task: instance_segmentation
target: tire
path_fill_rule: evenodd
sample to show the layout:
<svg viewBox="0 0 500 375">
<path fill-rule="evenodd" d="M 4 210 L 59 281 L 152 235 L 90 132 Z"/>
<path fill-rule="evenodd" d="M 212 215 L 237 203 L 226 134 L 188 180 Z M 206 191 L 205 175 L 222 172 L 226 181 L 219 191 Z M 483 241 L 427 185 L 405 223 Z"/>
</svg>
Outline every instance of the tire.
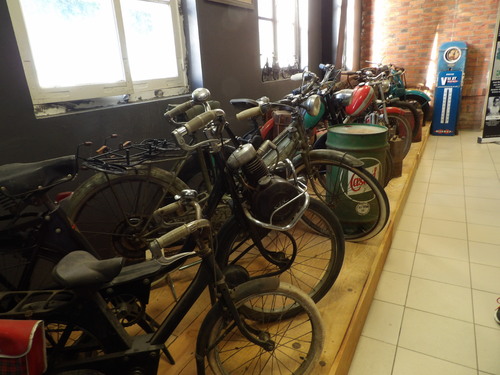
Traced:
<svg viewBox="0 0 500 375">
<path fill-rule="evenodd" d="M 389 135 L 392 137 L 396 135 L 403 140 L 404 144 L 403 153 L 403 159 L 407 155 L 411 147 L 412 143 L 412 132 L 411 125 L 407 119 L 403 116 L 398 114 L 387 114 L 388 119 L 389 123 L 388 122 L 387 126 L 389 130 Z"/>
<path fill-rule="evenodd" d="M 92 333 L 85 329 L 69 322 L 53 321 L 49 318 L 44 323 L 46 345 L 49 362 L 49 367 L 57 366 L 58 364 L 94 356 L 104 352 L 104 345 Z"/>
<path fill-rule="evenodd" d="M 218 260 L 222 254 L 224 258 L 221 264 L 223 269 L 230 265 L 242 266 L 248 271 L 250 278 L 279 275 L 280 280 L 296 286 L 307 294 L 316 302 L 326 295 L 335 282 L 341 270 L 345 252 L 345 243 L 341 225 L 331 210 L 319 200 L 311 199 L 308 207 L 298 224 L 287 232 L 271 230 L 262 231 L 261 244 L 280 261 L 286 259 L 286 266 L 281 267 L 266 260 L 248 233 L 239 224 L 235 219 L 227 222 L 220 232 L 218 240 Z M 300 307 L 288 311 L 292 314 L 300 313 Z"/>
<path fill-rule="evenodd" d="M 431 103 L 424 98 L 418 95 L 414 95 L 410 94 L 405 96 L 405 99 L 418 102 L 420 104 L 422 112 L 423 112 L 422 121 L 422 126 L 426 126 L 426 121 L 431 121 L 432 119 L 432 110 L 430 104 Z"/>
<path fill-rule="evenodd" d="M 120 256 L 124 257 L 129 264 L 144 261 L 150 240 L 158 237 L 169 230 L 152 222 L 152 213 L 156 209 L 172 202 L 175 195 L 188 188 L 186 184 L 169 172 L 156 167 L 142 167 L 138 169 L 129 170 L 127 175 L 106 175 L 102 173 L 95 174 L 76 189 L 71 197 L 67 210 L 67 214 L 94 248 L 96 253 L 104 259 Z"/>
<path fill-rule="evenodd" d="M 60 287 L 52 276 L 52 271 L 55 266 L 67 253 L 57 248 L 51 249 L 40 244 L 27 247 L 21 247 L 19 248 L 15 246 L 2 248 L 0 252 L 0 292 L 20 290 L 33 290 L 56 289 Z"/>
<path fill-rule="evenodd" d="M 312 300 L 302 291 L 291 285 L 280 282 L 275 291 L 262 291 L 253 289 L 248 295 L 239 297 L 234 302 L 245 324 L 254 335 L 258 335 L 260 339 L 270 339 L 274 344 L 274 348 L 266 350 L 250 341 L 241 334 L 232 317 L 223 306 L 217 305 L 209 313 L 203 322 L 198 335 L 198 348 L 202 347 L 209 365 L 215 374 L 231 374 L 236 372 L 240 374 L 276 374 L 281 369 L 288 374 L 304 374 L 309 372 L 316 364 L 322 351 L 324 339 L 324 330 L 319 312 Z M 297 304 L 304 313 L 288 319 L 283 318 L 287 309 Z"/>
<path fill-rule="evenodd" d="M 386 226 L 390 213 L 389 200 L 382 186 L 374 176 L 363 167 L 355 167 L 333 158 L 329 158 L 325 152 L 316 154 L 310 153 L 309 172 L 304 162 L 296 166 L 296 173 L 307 178 L 310 194 L 327 204 L 336 215 L 342 226 L 345 240 L 358 242 L 370 239 L 379 233 Z M 350 181 L 357 181 L 357 191 L 351 188 Z"/>
<path fill-rule="evenodd" d="M 402 101 L 393 101 L 389 105 L 394 106 L 400 108 L 409 110 L 412 114 L 414 119 L 414 126 L 412 130 L 412 140 L 415 139 L 418 134 L 419 130 L 422 125 L 422 119 L 418 112 L 417 108 L 412 104 L 408 102 Z M 410 126 L 411 128 L 411 123 Z"/>
</svg>

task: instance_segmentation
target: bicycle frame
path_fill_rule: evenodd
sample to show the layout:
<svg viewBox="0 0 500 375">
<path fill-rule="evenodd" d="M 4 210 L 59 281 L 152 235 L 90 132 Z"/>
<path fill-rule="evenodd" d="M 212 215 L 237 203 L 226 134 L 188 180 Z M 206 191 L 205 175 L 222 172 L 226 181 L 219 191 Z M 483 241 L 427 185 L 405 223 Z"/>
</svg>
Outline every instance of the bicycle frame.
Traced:
<svg viewBox="0 0 500 375">
<path fill-rule="evenodd" d="M 48 323 L 59 320 L 86 329 L 103 347 L 105 354 L 96 356 L 78 358 L 78 360 L 69 360 L 62 358 L 48 358 L 60 363 L 51 362 L 53 372 L 86 369 L 115 373 L 126 373 L 131 370 L 131 366 L 142 374 L 153 375 L 157 373 L 160 355 L 166 341 L 207 287 L 218 292 L 211 295 L 217 298 L 217 303 L 223 304 L 233 317 L 241 332 L 247 339 L 258 345 L 266 347 L 267 341 L 259 339 L 248 332 L 235 307 L 232 298 L 250 290 L 271 291 L 276 287 L 278 281 L 274 278 L 267 278 L 251 281 L 240 285 L 230 293 L 223 274 L 215 260 L 214 254 L 209 247 L 202 247 L 196 252 L 202 258 L 198 272 L 183 295 L 155 332 L 133 337 L 128 335 L 125 329 L 118 321 L 116 316 L 110 312 L 103 298 L 96 288 L 88 287 L 61 290 L 10 292 L 0 293 L 0 318 L 24 318 L 26 311 L 30 311 L 30 318 L 46 320 Z M 196 356 L 198 374 L 204 374 L 203 352 Z M 100 289 L 116 287 L 112 282 L 108 285 L 102 285 Z M 74 261 L 78 260 L 78 252 L 74 252 Z M 13 300 L 18 302 L 12 306 Z M 209 226 L 208 220 L 204 227 Z M 186 256 L 193 255 L 190 251 Z M 79 267 L 75 262 L 74 267 Z"/>
</svg>

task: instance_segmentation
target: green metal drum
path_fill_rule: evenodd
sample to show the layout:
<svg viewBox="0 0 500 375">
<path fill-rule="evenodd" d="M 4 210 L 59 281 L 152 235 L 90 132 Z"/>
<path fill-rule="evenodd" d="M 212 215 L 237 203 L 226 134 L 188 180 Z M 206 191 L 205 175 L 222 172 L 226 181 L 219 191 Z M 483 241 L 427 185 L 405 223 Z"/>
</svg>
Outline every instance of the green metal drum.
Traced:
<svg viewBox="0 0 500 375">
<path fill-rule="evenodd" d="M 336 167 L 329 167 L 326 180 L 327 186 L 327 199 L 342 224 L 345 233 L 358 233 L 378 219 L 379 209 L 374 194 L 362 178 L 347 171 Z M 389 169 L 387 165 L 387 153 L 389 148 L 387 127 L 371 124 L 350 124 L 331 127 L 328 131 L 326 144 L 327 148 L 345 152 L 363 161 L 365 169 L 376 177 L 382 185 Z"/>
</svg>

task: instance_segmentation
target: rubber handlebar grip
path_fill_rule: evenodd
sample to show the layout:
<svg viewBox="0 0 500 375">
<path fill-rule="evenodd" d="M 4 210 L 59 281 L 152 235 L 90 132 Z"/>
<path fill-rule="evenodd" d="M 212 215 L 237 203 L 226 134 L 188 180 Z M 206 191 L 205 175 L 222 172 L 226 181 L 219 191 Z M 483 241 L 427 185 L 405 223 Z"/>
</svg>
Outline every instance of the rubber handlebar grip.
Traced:
<svg viewBox="0 0 500 375">
<path fill-rule="evenodd" d="M 166 112 L 164 115 L 167 118 L 172 118 L 176 116 L 184 113 L 195 105 L 193 100 L 186 102 L 178 105 L 172 109 Z"/>
<path fill-rule="evenodd" d="M 238 120 L 243 120 L 258 116 L 263 114 L 261 109 L 260 106 L 258 106 L 256 107 L 250 108 L 242 111 L 236 114 L 237 121 Z"/>
<path fill-rule="evenodd" d="M 216 119 L 218 115 L 216 110 L 212 110 L 205 112 L 197 116 L 185 124 L 184 126 L 188 133 L 192 133 L 199 129 L 203 128 L 209 124 L 212 121 Z"/>
</svg>

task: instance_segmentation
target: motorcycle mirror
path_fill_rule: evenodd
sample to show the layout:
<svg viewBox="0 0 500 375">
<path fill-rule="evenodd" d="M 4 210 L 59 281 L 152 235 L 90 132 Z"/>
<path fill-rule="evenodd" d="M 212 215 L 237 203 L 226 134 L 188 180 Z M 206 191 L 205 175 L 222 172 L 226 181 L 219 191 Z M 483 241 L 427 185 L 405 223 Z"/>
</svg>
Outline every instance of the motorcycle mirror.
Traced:
<svg viewBox="0 0 500 375">
<path fill-rule="evenodd" d="M 305 108 L 308 114 L 314 117 L 318 115 L 320 111 L 321 103 L 320 97 L 317 95 L 311 95 L 302 105 L 303 108 Z"/>
<path fill-rule="evenodd" d="M 211 96 L 211 94 L 209 90 L 205 88 L 196 88 L 192 93 L 192 100 L 195 102 L 203 103 L 209 100 Z"/>
</svg>

